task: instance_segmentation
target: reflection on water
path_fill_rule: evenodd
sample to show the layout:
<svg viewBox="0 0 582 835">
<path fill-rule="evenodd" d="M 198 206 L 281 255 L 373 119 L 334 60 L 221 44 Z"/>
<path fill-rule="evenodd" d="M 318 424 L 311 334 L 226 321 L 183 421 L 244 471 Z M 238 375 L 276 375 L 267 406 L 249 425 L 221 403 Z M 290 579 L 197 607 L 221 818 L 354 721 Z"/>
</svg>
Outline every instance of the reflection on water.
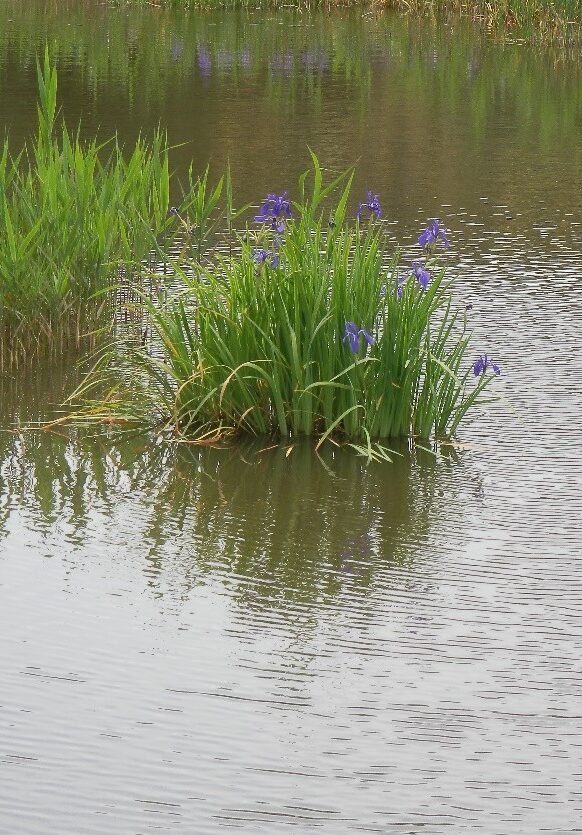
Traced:
<svg viewBox="0 0 582 835">
<path fill-rule="evenodd" d="M 462 832 L 576 831 L 580 780 L 571 767 L 582 742 L 578 710 L 582 598 L 573 582 L 579 557 L 580 523 L 566 524 L 580 497 L 572 484 L 553 488 L 544 482 L 565 460 L 559 449 L 536 474 L 528 447 L 520 447 L 520 461 L 502 441 L 452 456 L 407 455 L 390 466 L 364 467 L 356 456 L 327 453 L 324 467 L 308 447 L 264 449 L 256 444 L 227 449 L 163 448 L 138 437 L 124 442 L 87 435 L 21 432 L 0 435 L 0 627 L 2 639 L 0 794 L 4 820 L 20 832 L 216 832 L 233 825 L 249 833 L 323 830 L 331 835 L 359 831 Z M 1 401 L 12 419 L 29 411 L 21 389 Z"/>
<path fill-rule="evenodd" d="M 372 18 L 356 14 L 307 16 L 299 14 L 182 14 L 148 8 L 125 13 L 100 4 L 3 1 L 0 5 L 0 124 L 8 127 L 16 145 L 29 134 L 34 122 L 35 57 L 48 38 L 59 68 L 60 95 L 66 117 L 75 125 L 80 118 L 88 135 L 99 129 L 105 137 L 118 130 L 124 141 L 132 141 L 140 130 L 148 132 L 160 122 L 168 130 L 171 143 L 188 143 L 174 155 L 183 170 L 192 158 L 198 170 L 210 159 L 219 170 L 230 157 L 241 200 L 258 199 L 263 191 L 291 185 L 307 160 L 308 143 L 331 168 L 343 168 L 358 159 L 362 186 L 383 191 L 389 215 L 401 222 L 409 220 L 428 196 L 456 208 L 479 205 L 478 198 L 486 196 L 495 204 L 523 211 L 543 190 L 565 210 L 579 205 L 582 64 L 579 53 L 530 51 L 518 45 L 499 45 L 465 27 L 451 29 L 391 16 Z M 562 159 L 564 175 L 557 184 L 544 169 Z"/>
<path fill-rule="evenodd" d="M 83 432 L 4 432 L 0 439 L 2 502 L 0 509 L 0 541 L 10 534 L 10 514 L 17 505 L 31 526 L 52 538 L 76 549 L 94 537 L 100 542 L 107 530 L 117 536 L 128 520 L 136 538 L 130 548 L 153 589 L 170 579 L 180 597 L 215 572 L 249 581 L 238 586 L 236 598 L 248 606 L 313 606 L 325 598 L 333 599 L 349 586 L 352 594 L 370 591 L 377 566 L 412 567 L 415 554 L 434 536 L 450 500 L 438 488 L 439 478 L 453 463 L 420 450 L 413 453 L 404 449 L 391 466 L 366 466 L 355 454 L 328 450 L 322 457 L 315 456 L 312 443 L 297 444 L 291 449 L 256 442 L 219 449 L 156 445 L 154 437 L 139 437 L 116 443 L 100 435 L 89 440 Z"/>
<path fill-rule="evenodd" d="M 265 443 L 221 449 L 156 446 L 152 439 L 65 431 L 31 432 L 22 427 L 51 415 L 79 379 L 73 362 L 0 378 L 0 829 L 25 835 L 178 832 L 208 835 L 232 827 L 251 835 L 289 832 L 500 833 L 577 832 L 582 814 L 580 691 L 582 596 L 579 580 L 582 478 L 576 444 L 582 428 L 580 267 L 582 262 L 582 92 L 580 55 L 495 44 L 465 28 L 449 29 L 388 16 L 176 14 L 150 6 L 129 12 L 93 3 L 0 0 L 0 122 L 18 145 L 35 120 L 34 57 L 47 38 L 57 59 L 64 117 L 128 142 L 160 121 L 176 144 L 176 167 L 232 164 L 240 202 L 292 186 L 311 146 L 336 171 L 360 157 L 356 190 L 379 192 L 390 232 L 412 258 L 416 236 L 429 217 L 441 216 L 453 234 L 446 265 L 456 277 L 458 299 L 473 305 L 476 353 L 492 352 L 503 367 L 501 403 L 488 405 L 463 430 L 464 449 L 455 454 L 406 453 L 391 466 L 364 466 L 356 456 L 327 449 L 321 464 L 306 443 L 288 452 Z"/>
</svg>

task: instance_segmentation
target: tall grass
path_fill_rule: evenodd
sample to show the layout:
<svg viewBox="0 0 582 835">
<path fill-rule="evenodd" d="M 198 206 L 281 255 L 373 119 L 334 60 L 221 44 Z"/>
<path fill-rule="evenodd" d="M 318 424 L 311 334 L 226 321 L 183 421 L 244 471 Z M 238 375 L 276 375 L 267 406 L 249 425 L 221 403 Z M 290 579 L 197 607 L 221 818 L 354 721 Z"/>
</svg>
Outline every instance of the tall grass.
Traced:
<svg viewBox="0 0 582 835">
<path fill-rule="evenodd" d="M 144 301 L 154 334 L 152 344 L 127 353 L 125 345 L 110 358 L 117 384 L 101 401 L 87 406 L 86 416 L 146 420 L 191 439 L 215 439 L 234 432 L 289 438 L 300 436 L 347 439 L 369 454 L 378 439 L 416 436 L 426 438 L 451 435 L 493 377 L 486 371 L 475 378 L 470 364 L 466 311 L 455 307 L 448 283 L 431 254 L 423 264 L 424 289 L 414 273 L 398 268 L 398 255 L 386 256 L 382 224 L 372 219 L 350 223 L 348 216 L 352 176 L 344 175 L 326 185 L 317 157 L 313 156 L 313 170 L 302 175 L 291 219 L 280 213 L 239 239 L 239 250 L 230 256 L 214 252 L 204 264 L 193 261 L 186 270 L 174 263 L 183 290 L 166 301 Z M 92 386 L 103 386 L 108 372 L 107 362 L 76 394 L 87 398 Z M 337 192 L 335 207 L 329 211 L 329 200 Z"/>
<path fill-rule="evenodd" d="M 63 124 L 57 127 L 57 75 L 47 55 L 38 70 L 39 99 L 37 136 L 33 144 L 12 156 L 7 138 L 0 154 L 0 365 L 28 356 L 40 347 L 57 347 L 71 340 L 78 344 L 84 334 L 102 323 L 104 310 L 111 312 L 111 287 L 122 280 L 128 283 L 138 280 L 142 263 L 150 251 L 152 232 L 159 236 L 169 225 L 168 211 L 170 187 L 168 155 L 162 133 L 156 133 L 150 144 L 140 139 L 126 157 L 115 139 L 101 146 L 95 141 L 84 143 Z"/>
<path fill-rule="evenodd" d="M 285 0 L 160 0 L 158 5 L 179 9 L 208 9 L 231 8 L 259 9 L 263 8 L 294 7 L 299 9 L 320 8 L 328 9 L 361 6 L 376 9 L 394 9 L 413 15 L 461 15 L 482 22 L 490 29 L 503 30 L 516 30 L 520 35 L 533 39 L 541 37 L 546 40 L 579 40 L 582 34 L 582 0 L 491 0 L 487 3 L 468 0 L 295 0 L 291 4 Z M 147 4 L 149 0 L 125 0 L 126 4 Z"/>
<path fill-rule="evenodd" d="M 490 0 L 490 2 L 467 2 L 467 0 L 408 0 L 404 2 L 388 0 L 387 5 L 405 6 L 411 14 L 429 14 L 443 15 L 452 13 L 469 17 L 486 25 L 489 30 L 512 32 L 526 39 L 542 39 L 548 41 L 580 40 L 582 33 L 582 0 Z"/>
</svg>

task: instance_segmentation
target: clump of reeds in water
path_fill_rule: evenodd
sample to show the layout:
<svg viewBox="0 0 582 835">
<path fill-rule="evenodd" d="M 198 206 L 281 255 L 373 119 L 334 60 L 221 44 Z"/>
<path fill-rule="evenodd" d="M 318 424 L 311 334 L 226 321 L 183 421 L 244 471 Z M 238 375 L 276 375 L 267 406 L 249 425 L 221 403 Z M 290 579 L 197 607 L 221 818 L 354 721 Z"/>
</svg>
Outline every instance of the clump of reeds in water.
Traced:
<svg viewBox="0 0 582 835">
<path fill-rule="evenodd" d="M 369 193 L 352 223 L 348 217 L 351 177 L 347 174 L 325 185 L 318 160 L 314 155 L 311 189 L 308 172 L 300 177 L 298 202 L 291 203 L 286 195 L 269 195 L 232 255 L 209 253 L 202 262 L 191 262 L 186 271 L 174 264 L 182 289 L 165 301 L 144 300 L 153 333 L 152 343 L 127 353 L 125 344 L 113 357 L 116 382 L 105 401 L 86 404 L 85 417 L 142 421 L 194 441 L 216 440 L 233 433 L 266 435 L 285 440 L 299 436 L 347 440 L 371 454 L 373 444 L 383 439 L 408 437 L 435 438 L 451 435 L 499 370 L 489 357 L 470 358 L 466 307 L 457 308 L 436 257 L 441 246 L 449 247 L 445 228 L 436 220 L 419 236 L 420 257 L 408 267 L 399 267 L 397 256 L 387 257 L 379 197 Z M 85 383 L 80 393 L 86 398 L 93 383 L 103 387 L 107 366 Z M 339 197 L 333 209 L 326 208 L 333 193 Z M 172 212 L 184 223 L 180 209 Z"/>
<path fill-rule="evenodd" d="M 96 141 L 82 142 L 78 131 L 72 135 L 64 124 L 57 127 L 57 75 L 47 56 L 38 70 L 39 95 L 37 136 L 33 144 L 14 156 L 6 139 L 0 151 L 0 362 L 1 368 L 25 360 L 39 351 L 59 353 L 70 347 L 90 343 L 89 335 L 112 318 L 116 294 L 110 290 L 119 284 L 118 297 L 130 295 L 140 284 L 143 263 L 149 255 L 152 233 L 160 234 L 168 224 L 170 179 L 167 152 L 162 134 L 156 134 L 150 143 L 140 140 L 126 157 L 115 139 L 100 146 Z"/>
</svg>

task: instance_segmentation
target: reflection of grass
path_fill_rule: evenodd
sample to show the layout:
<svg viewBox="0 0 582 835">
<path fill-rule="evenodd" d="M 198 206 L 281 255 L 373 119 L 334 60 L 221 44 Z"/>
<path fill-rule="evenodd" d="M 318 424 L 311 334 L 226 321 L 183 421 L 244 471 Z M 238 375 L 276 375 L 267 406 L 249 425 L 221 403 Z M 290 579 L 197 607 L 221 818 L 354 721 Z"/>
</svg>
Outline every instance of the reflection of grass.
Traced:
<svg viewBox="0 0 582 835">
<path fill-rule="evenodd" d="M 413 16 L 437 15 L 441 16 L 453 14 L 466 16 L 498 32 L 515 33 L 524 38 L 563 41 L 581 39 L 580 26 L 582 22 L 582 0 L 492 0 L 486 3 L 463 0 L 296 0 L 291 4 L 286 0 L 160 0 L 160 5 L 176 9 L 222 9 L 226 8 L 265 9 L 287 8 L 291 5 L 299 9 L 324 9 L 368 6 L 377 11 L 383 9 L 395 9 Z M 126 4 L 145 4 L 150 0 L 121 0 Z"/>
<path fill-rule="evenodd" d="M 318 606 L 341 603 L 342 595 L 369 594 L 388 583 L 392 568 L 412 568 L 418 555 L 440 536 L 439 530 L 462 505 L 448 476 L 451 468 L 445 459 L 403 447 L 393 466 L 367 465 L 354 455 L 329 449 L 322 452 L 323 464 L 314 456 L 311 444 L 269 448 L 255 442 L 218 449 L 182 445 L 158 446 L 144 438 L 112 440 L 106 436 L 60 429 L 56 432 L 0 432 L 0 552 L 7 532 L 10 514 L 16 509 L 26 515 L 28 529 L 39 532 L 55 553 L 93 553 L 96 545 L 102 559 L 125 557 L 141 565 L 154 594 L 169 593 L 182 600 L 193 586 L 221 577 L 236 600 L 261 615 L 275 609 L 281 617 L 295 617 L 295 605 L 312 607 L 316 623 Z M 58 402 L 75 377 L 74 371 L 66 363 L 41 365 L 32 380 L 0 378 L 0 427 L 50 416 L 48 404 Z"/>
<path fill-rule="evenodd" d="M 244 112 L 233 106 L 233 94 L 243 104 L 251 93 L 262 111 L 278 111 L 285 119 L 306 118 L 317 126 L 322 105 L 339 92 L 367 110 L 371 88 L 378 103 L 376 132 L 389 137 L 394 129 L 393 111 L 396 102 L 414 101 L 415 130 L 421 130 L 438 105 L 444 122 L 452 112 L 462 112 L 473 136 L 486 143 L 501 109 L 511 114 L 512 129 L 524 140 L 553 150 L 557 142 L 578 142 L 582 94 L 579 78 L 581 51 L 561 49 L 544 52 L 489 44 L 473 27 L 460 25 L 452 35 L 443 27 L 434 27 L 430 18 L 416 21 L 387 14 L 372 21 L 348 12 L 344 15 L 314 14 L 306 26 L 302 15 L 281 11 L 282 26 L 247 14 L 177 14 L 170 9 L 134 8 L 124 16 L 91 3 L 23 3 L 7 0 L 0 4 L 0 83 L 17 75 L 19 86 L 25 84 L 36 55 L 48 38 L 56 65 L 64 65 L 62 99 L 69 113 L 90 103 L 108 102 L 101 119 L 118 110 L 119 132 L 133 137 L 136 120 L 142 124 L 152 121 L 152 106 L 167 122 L 179 116 L 179 137 L 204 136 L 204 124 L 193 123 L 182 103 L 185 96 L 211 96 L 214 123 L 225 126 Z M 23 121 L 18 100 L 11 109 L 15 119 Z M 219 95 L 222 82 L 235 89 L 227 96 Z M 212 136 L 213 147 L 220 153 L 220 139 Z M 345 81 L 345 86 L 330 83 L 330 78 Z M 261 145 L 262 131 L 257 131 L 257 148 Z M 205 163 L 209 154 L 205 148 L 200 161 Z M 97 36 L 101 27 L 108 37 Z M 182 156 L 189 162 L 189 150 Z"/>
<path fill-rule="evenodd" d="M 423 14 L 427 13 L 440 14 L 455 13 L 464 15 L 481 22 L 489 29 L 493 29 L 498 32 L 504 31 L 508 34 L 514 33 L 520 36 L 533 39 L 537 37 L 547 40 L 559 40 L 580 39 L 582 19 L 582 0 L 492 0 L 486 3 L 463 0 L 407 0 L 406 5 L 411 14 Z M 387 0 L 386 4 L 400 7 L 405 4 L 396 0 Z"/>
<path fill-rule="evenodd" d="M 259 613 L 274 609 L 293 618 L 295 604 L 315 608 L 340 600 L 344 593 L 371 592 L 393 567 L 411 568 L 417 553 L 446 517 L 437 489 L 445 464 L 421 453 L 400 458 L 393 468 L 366 466 L 349 453 L 325 457 L 333 475 L 315 459 L 309 446 L 297 446 L 289 457 L 283 447 L 263 451 L 256 445 L 226 449 L 161 448 L 139 442 L 112 443 L 105 438 L 87 438 L 77 434 L 27 433 L 22 436 L 0 433 L 0 542 L 4 538 L 10 510 L 17 506 L 26 513 L 29 525 L 66 552 L 68 547 L 92 549 L 97 535 L 102 553 L 116 554 L 122 541 L 124 556 L 142 565 L 150 586 L 158 592 L 171 589 L 181 598 L 194 586 L 218 577 L 228 585 L 236 600 Z"/>
</svg>

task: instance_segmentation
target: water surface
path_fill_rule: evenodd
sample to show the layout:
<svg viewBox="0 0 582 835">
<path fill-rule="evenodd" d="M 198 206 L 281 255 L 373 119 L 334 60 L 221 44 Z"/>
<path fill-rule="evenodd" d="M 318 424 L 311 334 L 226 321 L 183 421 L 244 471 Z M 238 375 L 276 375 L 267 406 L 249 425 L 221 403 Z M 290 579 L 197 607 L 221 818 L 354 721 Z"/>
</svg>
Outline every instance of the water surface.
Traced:
<svg viewBox="0 0 582 835">
<path fill-rule="evenodd" d="M 267 190 L 290 188 L 308 160 L 308 143 L 333 172 L 358 160 L 356 189 L 379 192 L 391 236 L 412 256 L 417 232 L 431 216 L 445 218 L 454 244 L 444 260 L 457 279 L 457 302 L 473 304 L 476 352 L 489 351 L 502 366 L 501 402 L 485 407 L 460 433 L 461 449 L 406 453 L 391 466 L 364 466 L 356 456 L 327 450 L 320 463 L 307 443 L 290 452 L 262 443 L 222 450 L 158 447 L 151 438 L 120 439 L 111 434 L 28 431 L 22 427 L 49 415 L 78 378 L 73 361 L 1 377 L 0 402 L 0 831 L 36 834 L 278 832 L 505 833 L 578 831 L 582 812 L 581 728 L 582 594 L 580 580 L 582 474 L 577 446 L 582 426 L 581 288 L 582 82 L 580 56 L 493 43 L 467 28 L 357 15 L 176 15 L 154 8 L 128 12 L 93 4 L 0 1 L 0 122 L 16 147 L 31 136 L 35 117 L 35 59 L 47 39 L 58 62 L 62 115 L 89 135 L 118 133 L 126 143 L 160 123 L 177 145 L 173 164 L 220 171 L 230 157 L 239 200 L 259 200 Z"/>
</svg>

